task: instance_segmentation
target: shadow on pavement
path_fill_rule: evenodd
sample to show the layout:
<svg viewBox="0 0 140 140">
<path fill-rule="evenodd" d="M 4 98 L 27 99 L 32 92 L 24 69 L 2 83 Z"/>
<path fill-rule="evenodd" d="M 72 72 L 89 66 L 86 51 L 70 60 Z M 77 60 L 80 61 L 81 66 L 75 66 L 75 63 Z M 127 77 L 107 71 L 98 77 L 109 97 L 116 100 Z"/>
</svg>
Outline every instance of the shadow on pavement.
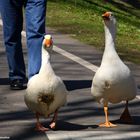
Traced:
<svg viewBox="0 0 140 140">
<path fill-rule="evenodd" d="M 92 83 L 92 80 L 67 80 L 69 81 L 64 80 L 64 84 L 65 84 L 68 91 L 70 91 L 78 89 L 90 88 Z"/>
<path fill-rule="evenodd" d="M 97 125 L 84 125 L 76 124 L 64 121 L 59 121 L 57 122 L 56 131 L 58 130 L 69 131 L 74 131 L 78 130 L 76 131 L 81 130 L 88 129 L 89 127 L 93 128 L 97 128 L 99 126 Z"/>
<path fill-rule="evenodd" d="M 31 127 L 27 128 L 20 132 L 15 135 L 14 134 L 11 138 L 10 136 L 10 140 L 25 140 L 29 139 L 38 140 L 46 140 L 46 137 L 44 133 L 43 132 L 39 132 L 34 130 L 34 127 Z"/>
<path fill-rule="evenodd" d="M 140 116 L 132 116 L 132 118 L 133 122 L 129 123 L 121 121 L 120 119 L 111 121 L 111 122 L 119 124 L 125 124 L 136 125 L 140 125 Z"/>
<path fill-rule="evenodd" d="M 9 78 L 0 78 L 0 85 L 9 85 Z"/>
</svg>

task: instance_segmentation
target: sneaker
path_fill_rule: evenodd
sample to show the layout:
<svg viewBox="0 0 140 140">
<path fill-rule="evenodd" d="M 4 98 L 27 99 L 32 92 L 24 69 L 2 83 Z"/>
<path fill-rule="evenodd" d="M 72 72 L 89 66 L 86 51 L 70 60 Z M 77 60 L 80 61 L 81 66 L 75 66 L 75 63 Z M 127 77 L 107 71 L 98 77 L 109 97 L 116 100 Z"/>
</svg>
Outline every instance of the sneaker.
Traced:
<svg viewBox="0 0 140 140">
<path fill-rule="evenodd" d="M 10 89 L 15 90 L 22 90 L 26 88 L 24 85 L 24 84 L 23 80 L 17 79 L 10 81 Z"/>
</svg>

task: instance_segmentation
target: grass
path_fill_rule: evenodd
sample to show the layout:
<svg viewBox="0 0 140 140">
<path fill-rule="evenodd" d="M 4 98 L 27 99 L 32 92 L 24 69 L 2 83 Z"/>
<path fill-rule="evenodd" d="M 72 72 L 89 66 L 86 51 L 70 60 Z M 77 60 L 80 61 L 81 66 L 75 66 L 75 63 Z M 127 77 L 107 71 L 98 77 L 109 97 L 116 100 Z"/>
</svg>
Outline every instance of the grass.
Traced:
<svg viewBox="0 0 140 140">
<path fill-rule="evenodd" d="M 93 46 L 98 48 L 99 49 L 103 50 L 104 48 L 104 34 L 103 21 L 101 16 L 104 12 L 105 11 L 112 11 L 115 15 L 117 19 L 118 23 L 117 26 L 117 30 L 116 47 L 119 54 L 122 59 L 134 62 L 135 63 L 140 64 L 140 14 L 139 16 L 140 11 L 140 7 L 138 7 L 140 4 L 140 0 L 135 0 L 135 2 L 132 2 L 132 0 L 108 0 L 108 2 L 105 2 L 105 0 L 48 0 L 47 11 L 47 26 L 52 27 L 56 29 L 60 32 L 67 34 L 69 34 L 73 37 L 85 43 Z"/>
</svg>

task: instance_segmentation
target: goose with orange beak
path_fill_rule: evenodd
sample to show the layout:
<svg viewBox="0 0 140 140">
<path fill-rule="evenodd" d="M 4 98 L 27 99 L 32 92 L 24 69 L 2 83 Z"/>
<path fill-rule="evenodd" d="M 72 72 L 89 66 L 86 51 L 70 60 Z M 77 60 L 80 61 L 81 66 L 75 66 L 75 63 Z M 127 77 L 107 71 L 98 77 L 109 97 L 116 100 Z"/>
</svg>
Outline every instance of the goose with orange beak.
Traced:
<svg viewBox="0 0 140 140">
<path fill-rule="evenodd" d="M 50 127 L 50 129 L 55 129 L 56 125 L 58 111 L 61 106 L 65 105 L 67 97 L 67 91 L 63 82 L 60 77 L 56 76 L 55 72 L 54 71 L 51 66 L 50 59 L 51 54 L 53 45 L 52 36 L 50 35 L 45 35 L 42 45 L 42 60 L 41 67 L 39 73 L 33 76 L 29 81 L 27 85 L 27 89 L 24 98 L 25 102 L 28 108 L 35 113 L 37 122 L 36 125 L 36 130 L 41 131 L 48 131 Z M 40 116 L 42 116 L 46 118 L 47 118 L 52 114 L 54 114 L 53 118 L 48 127 L 44 127 L 40 122 L 39 120 Z"/>
<path fill-rule="evenodd" d="M 118 55 L 115 48 L 116 28 L 116 20 L 112 12 L 106 12 L 101 16 L 103 17 L 105 34 L 105 49 L 103 55 L 101 64 L 94 77 L 92 83 L 91 92 L 93 96 L 98 102 L 103 104 L 104 108 L 105 116 L 105 123 L 100 124 L 99 126 L 102 127 L 113 127 L 117 125 L 113 124 L 109 121 L 108 114 L 108 103 L 113 103 L 115 104 L 125 100 L 126 104 L 125 109 L 120 118 L 123 121 L 128 122 L 132 122 L 132 119 L 128 110 L 128 102 L 136 97 L 136 85 L 134 79 L 130 70 L 129 69 L 123 62 Z"/>
</svg>

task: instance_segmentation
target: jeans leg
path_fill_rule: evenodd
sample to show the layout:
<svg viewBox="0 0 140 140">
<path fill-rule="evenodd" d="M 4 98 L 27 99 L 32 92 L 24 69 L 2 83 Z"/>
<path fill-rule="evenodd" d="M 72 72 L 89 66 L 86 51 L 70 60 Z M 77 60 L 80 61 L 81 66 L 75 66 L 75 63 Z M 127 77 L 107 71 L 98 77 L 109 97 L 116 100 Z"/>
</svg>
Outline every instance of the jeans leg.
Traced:
<svg viewBox="0 0 140 140">
<path fill-rule="evenodd" d="M 0 0 L 0 10 L 3 22 L 4 41 L 4 42 L 6 49 L 6 53 L 8 62 L 9 70 L 9 76 L 10 80 L 19 79 L 25 79 L 25 67 L 22 50 L 21 39 L 21 33 L 23 24 L 22 7 L 15 7 L 17 6 L 13 5 L 12 0 Z"/>
<path fill-rule="evenodd" d="M 28 57 L 28 75 L 30 79 L 33 75 L 34 75 L 38 73 L 41 65 L 41 49 L 42 43 L 45 33 L 45 25 L 46 7 L 46 1 L 48 0 L 27 0 L 26 7 L 25 5 L 26 19 L 26 25 L 27 39 Z"/>
</svg>

